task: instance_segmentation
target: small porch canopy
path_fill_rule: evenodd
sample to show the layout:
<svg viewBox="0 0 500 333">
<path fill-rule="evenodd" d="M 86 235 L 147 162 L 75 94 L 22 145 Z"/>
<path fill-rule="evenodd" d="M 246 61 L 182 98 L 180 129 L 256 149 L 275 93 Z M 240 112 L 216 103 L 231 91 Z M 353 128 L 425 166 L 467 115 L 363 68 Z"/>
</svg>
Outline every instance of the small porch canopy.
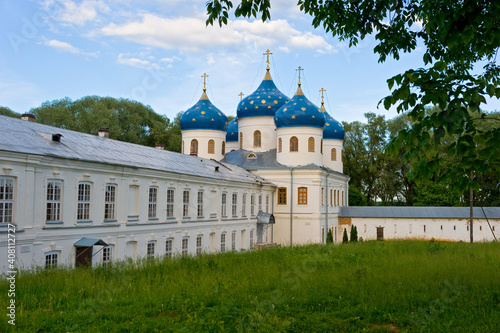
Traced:
<svg viewBox="0 0 500 333">
<path fill-rule="evenodd" d="M 90 238 L 84 237 L 74 243 L 74 246 L 78 248 L 79 247 L 90 247 L 95 245 L 108 246 L 107 242 L 106 244 L 102 239 Z"/>
<path fill-rule="evenodd" d="M 257 223 L 260 224 L 275 224 L 275 219 L 273 214 L 268 213 L 261 211 L 260 210 L 257 216 Z"/>
</svg>

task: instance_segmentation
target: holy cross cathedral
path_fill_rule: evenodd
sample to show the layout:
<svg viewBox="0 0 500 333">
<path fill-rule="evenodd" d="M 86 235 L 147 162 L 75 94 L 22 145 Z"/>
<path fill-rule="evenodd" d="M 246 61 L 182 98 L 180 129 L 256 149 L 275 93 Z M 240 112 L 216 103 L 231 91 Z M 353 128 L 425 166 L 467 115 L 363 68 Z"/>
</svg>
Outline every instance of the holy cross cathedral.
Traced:
<svg viewBox="0 0 500 333">
<path fill-rule="evenodd" d="M 323 88 L 321 107 L 314 105 L 304 94 L 301 88 L 301 67 L 298 68 L 298 89 L 291 99 L 278 90 L 270 75 L 269 58 L 271 52 L 267 49 L 267 66 L 264 78 L 257 90 L 241 100 L 237 108 L 237 117 L 228 124 L 227 118 L 207 97 L 205 85 L 200 100 L 183 114 L 181 119 L 182 139 L 182 153 L 212 159 L 239 166 L 267 180 L 276 186 L 272 200 L 272 211 L 275 221 L 271 235 L 272 241 L 281 244 L 319 242 L 324 242 L 328 228 L 337 239 L 337 219 L 339 206 L 347 206 L 349 178 L 343 173 L 342 152 L 344 133 L 343 125 L 326 112 L 323 100 Z M 243 196 L 243 208 L 247 199 Z"/>
</svg>

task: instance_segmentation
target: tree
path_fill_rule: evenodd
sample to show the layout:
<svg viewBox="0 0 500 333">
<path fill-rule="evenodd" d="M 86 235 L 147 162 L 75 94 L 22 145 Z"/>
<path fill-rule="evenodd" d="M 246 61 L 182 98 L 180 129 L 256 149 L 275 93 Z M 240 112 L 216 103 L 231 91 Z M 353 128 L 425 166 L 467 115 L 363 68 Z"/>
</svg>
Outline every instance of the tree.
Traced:
<svg viewBox="0 0 500 333">
<path fill-rule="evenodd" d="M 342 240 L 343 245 L 344 244 L 348 243 L 348 237 L 347 232 L 346 230 L 348 229 L 344 228 Z"/>
<path fill-rule="evenodd" d="M 404 146 L 406 161 L 413 162 L 411 178 L 428 180 L 437 176 L 443 166 L 449 171 L 435 180 L 444 181 L 453 181 L 453 186 L 461 192 L 471 188 L 476 190 L 480 188 L 474 173 L 500 172 L 500 126 L 487 130 L 479 130 L 478 124 L 481 120 L 470 116 L 469 111 L 478 111 L 486 96 L 500 99 L 500 66 L 496 64 L 496 56 L 500 46 L 500 2 L 493 0 L 466 0 L 458 2 L 453 0 L 424 1 L 370 0 L 349 1 L 345 0 L 298 0 L 299 9 L 313 17 L 312 24 L 315 28 L 320 26 L 341 40 L 347 40 L 351 46 L 372 34 L 378 42 L 373 51 L 379 55 L 379 63 L 390 57 L 399 60 L 400 53 L 411 52 L 422 45 L 425 51 L 423 57 L 425 68 L 410 69 L 387 80 L 392 93 L 381 101 L 386 109 L 395 106 L 400 113 L 407 112 L 414 124 L 411 128 L 400 131 L 387 148 L 392 155 L 398 155 L 400 149 Z M 270 19 L 270 0 L 241 0 L 233 12 L 238 17 L 261 17 L 263 21 Z M 233 8 L 232 0 L 212 0 L 207 2 L 207 25 L 217 21 L 219 25 L 227 24 L 229 11 Z M 444 134 L 456 136 L 456 141 L 446 153 L 451 157 L 457 157 L 459 163 L 453 165 L 434 153 Z M 431 115 L 426 113 L 426 106 L 439 106 L 440 111 Z M 480 74 L 474 74 L 480 65 L 484 65 Z"/>
<path fill-rule="evenodd" d="M 0 115 L 3 115 L 16 118 L 20 118 L 21 116 L 22 115 L 14 111 L 7 107 L 0 106 Z"/>
<path fill-rule="evenodd" d="M 365 206 L 367 205 L 367 201 L 365 196 L 361 193 L 361 191 L 352 185 L 350 183 L 349 188 L 349 194 L 348 192 L 349 200 L 349 205 L 352 206 Z"/>
<path fill-rule="evenodd" d="M 100 126 L 108 126 L 110 138 L 148 146 L 155 146 L 155 144 L 165 144 L 169 141 L 168 131 L 169 119 L 165 116 L 156 114 L 151 107 L 138 102 L 126 99 L 117 99 L 109 97 L 87 96 L 75 101 L 68 98 L 45 102 L 39 107 L 29 110 L 32 114 L 36 116 L 37 122 L 53 126 L 96 135 Z"/>
<path fill-rule="evenodd" d="M 353 242 L 357 242 L 358 238 L 357 233 L 357 227 L 352 225 L 351 224 L 350 237 L 350 241 Z"/>
<path fill-rule="evenodd" d="M 329 244 L 333 243 L 333 237 L 332 230 L 330 229 L 328 229 L 327 234 L 326 243 Z"/>
</svg>

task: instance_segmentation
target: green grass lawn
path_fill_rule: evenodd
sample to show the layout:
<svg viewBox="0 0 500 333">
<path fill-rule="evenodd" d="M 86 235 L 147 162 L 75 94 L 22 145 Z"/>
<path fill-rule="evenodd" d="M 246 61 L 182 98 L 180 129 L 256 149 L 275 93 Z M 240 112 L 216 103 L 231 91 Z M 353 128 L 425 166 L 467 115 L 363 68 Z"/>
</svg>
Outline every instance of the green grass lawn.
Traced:
<svg viewBox="0 0 500 333">
<path fill-rule="evenodd" d="M 423 332 L 498 332 L 500 328 L 500 243 L 454 243 L 414 241 L 368 242 L 335 246 L 319 245 L 276 248 L 244 253 L 229 253 L 153 261 L 144 261 L 137 265 L 121 263 L 109 268 L 41 270 L 37 272 L 23 272 L 16 281 L 16 330 L 26 332 L 246 332 L 254 331 L 269 332 L 373 332 L 400 331 Z M 0 326 L 2 332 L 12 329 L 4 313 Z M 8 303 L 7 292 L 2 292 L 1 298 L 4 310 Z M 2 279 L 2 290 L 8 290 L 7 282 Z"/>
</svg>

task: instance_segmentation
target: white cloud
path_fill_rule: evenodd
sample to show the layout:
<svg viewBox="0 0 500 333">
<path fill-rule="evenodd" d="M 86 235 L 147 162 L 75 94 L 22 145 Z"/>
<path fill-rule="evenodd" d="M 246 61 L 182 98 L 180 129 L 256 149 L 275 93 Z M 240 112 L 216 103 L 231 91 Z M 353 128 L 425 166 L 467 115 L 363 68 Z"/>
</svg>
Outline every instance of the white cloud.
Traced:
<svg viewBox="0 0 500 333">
<path fill-rule="evenodd" d="M 45 42 L 46 45 L 57 49 L 58 50 L 65 52 L 75 53 L 78 54 L 82 52 L 77 48 L 66 42 L 62 42 L 57 40 L 50 40 Z"/>
<path fill-rule="evenodd" d="M 101 0 L 84 0 L 78 4 L 74 1 L 68 0 L 66 1 L 62 1 L 63 8 L 60 9 L 58 15 L 57 14 L 58 19 L 68 24 L 82 25 L 89 21 L 93 21 L 97 19 L 98 12 L 109 12 L 109 7 Z"/>
<path fill-rule="evenodd" d="M 131 57 L 127 57 L 123 54 L 119 54 L 117 62 L 121 64 L 146 69 L 161 69 L 161 66 L 156 63 L 151 62 L 146 60 L 142 60 L 137 58 Z"/>
<path fill-rule="evenodd" d="M 141 20 L 120 25 L 111 23 L 99 31 L 104 35 L 118 37 L 143 45 L 168 49 L 177 49 L 183 51 L 194 52 L 211 48 L 218 48 L 223 47 L 240 51 L 242 47 L 263 48 L 276 46 L 297 49 L 312 49 L 322 53 L 331 53 L 337 51 L 323 37 L 310 32 L 302 32 L 293 28 L 286 20 L 281 19 L 263 23 L 257 20 L 250 22 L 243 20 L 230 21 L 227 26 L 222 27 L 205 25 L 205 16 L 193 17 L 163 18 L 150 13 L 142 15 Z"/>
</svg>

